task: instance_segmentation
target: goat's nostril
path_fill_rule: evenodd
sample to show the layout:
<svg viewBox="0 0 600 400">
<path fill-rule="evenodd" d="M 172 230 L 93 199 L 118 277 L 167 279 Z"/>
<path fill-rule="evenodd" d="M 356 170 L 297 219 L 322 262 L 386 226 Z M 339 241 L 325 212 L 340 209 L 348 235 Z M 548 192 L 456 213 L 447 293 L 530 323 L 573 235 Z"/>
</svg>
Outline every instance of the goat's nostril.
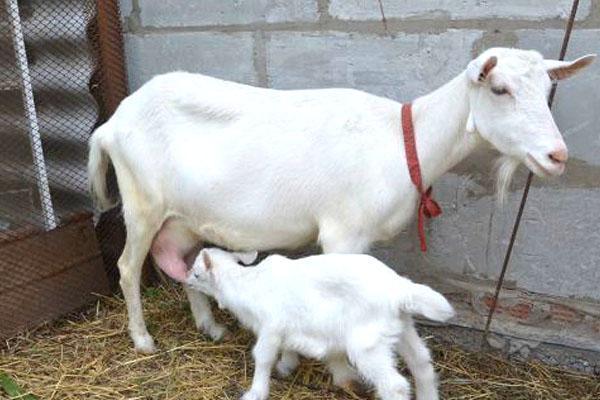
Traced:
<svg viewBox="0 0 600 400">
<path fill-rule="evenodd" d="M 568 154 L 567 150 L 558 150 L 548 154 L 548 157 L 555 163 L 561 164 L 566 162 L 568 158 Z"/>
</svg>

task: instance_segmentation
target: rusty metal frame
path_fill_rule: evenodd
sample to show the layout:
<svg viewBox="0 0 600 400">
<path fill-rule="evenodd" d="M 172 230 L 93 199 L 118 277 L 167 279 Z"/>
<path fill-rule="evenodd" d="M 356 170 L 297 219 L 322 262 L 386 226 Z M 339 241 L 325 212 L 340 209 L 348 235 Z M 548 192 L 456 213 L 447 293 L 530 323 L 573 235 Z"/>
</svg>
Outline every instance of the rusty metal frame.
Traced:
<svg viewBox="0 0 600 400">
<path fill-rule="evenodd" d="M 121 20 L 118 0 L 97 0 L 97 19 L 99 63 L 102 71 L 101 78 L 101 91 L 104 108 L 106 118 L 113 114 L 119 104 L 128 95 L 128 87 L 124 56 L 124 47 Z"/>
</svg>

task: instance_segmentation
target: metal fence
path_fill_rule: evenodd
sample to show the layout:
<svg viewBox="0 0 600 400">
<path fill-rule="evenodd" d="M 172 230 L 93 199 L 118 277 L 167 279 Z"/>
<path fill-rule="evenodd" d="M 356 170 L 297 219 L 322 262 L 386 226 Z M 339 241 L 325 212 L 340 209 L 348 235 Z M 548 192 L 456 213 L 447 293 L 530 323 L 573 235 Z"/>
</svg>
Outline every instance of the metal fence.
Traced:
<svg viewBox="0 0 600 400">
<path fill-rule="evenodd" d="M 10 310 L 18 309 L 37 295 L 42 296 L 45 303 L 64 303 L 63 312 L 67 311 L 89 298 L 90 291 L 106 291 L 106 275 L 99 250 L 103 249 L 109 274 L 114 279 L 116 275 L 114 266 L 122 245 L 123 231 L 117 212 L 103 216 L 97 228 L 100 247 L 97 242 L 91 217 L 92 206 L 87 191 L 87 142 L 94 128 L 111 114 L 126 93 L 119 14 L 116 0 L 3 0 L 0 4 L 0 254 L 0 299 L 8 310 L 0 314 L 0 326 L 18 322 L 12 321 Z M 31 315 L 18 317 L 23 321 L 48 319 L 35 313 L 32 307 Z M 87 293 L 81 298 L 65 296 L 65 291 Z M 30 307 L 43 306 L 41 299 Z"/>
<path fill-rule="evenodd" d="M 96 65 L 89 39 L 88 27 L 94 15 L 95 1 L 27 1 L 7 0 L 0 16 L 0 82 L 2 93 L 0 100 L 0 181 L 2 185 L 0 196 L 0 229 L 8 235 L 25 230 L 51 230 L 74 213 L 89 208 L 89 201 L 86 192 L 87 180 L 85 170 L 87 140 L 99 117 L 98 108 L 88 86 Z"/>
</svg>

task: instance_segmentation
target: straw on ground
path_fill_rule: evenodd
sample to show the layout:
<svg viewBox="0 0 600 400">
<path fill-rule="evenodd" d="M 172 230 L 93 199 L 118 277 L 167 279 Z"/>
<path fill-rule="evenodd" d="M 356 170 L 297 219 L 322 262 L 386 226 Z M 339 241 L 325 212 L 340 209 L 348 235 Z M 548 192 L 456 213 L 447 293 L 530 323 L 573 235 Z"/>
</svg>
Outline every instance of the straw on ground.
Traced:
<svg viewBox="0 0 600 400">
<path fill-rule="evenodd" d="M 0 360 L 0 371 L 13 379 L 24 393 L 30 393 L 42 399 L 88 399 L 92 400 L 143 399 L 206 399 L 237 399 L 249 385 L 252 374 L 252 358 L 250 352 L 253 338 L 225 313 L 217 314 L 235 332 L 232 339 L 215 344 L 195 331 L 185 297 L 179 289 L 166 287 L 146 290 L 144 304 L 150 330 L 161 349 L 154 355 L 141 355 L 134 352 L 128 337 L 124 302 L 118 297 L 100 298 L 95 307 L 66 319 L 6 341 Z M 565 399 L 590 400 L 600 398 L 600 379 L 533 363 L 515 363 L 494 354 L 469 353 L 429 339 L 428 344 L 433 349 L 436 368 L 440 373 L 442 398 L 460 400 L 491 399 Z M 338 391 L 331 383 L 331 378 L 320 363 L 305 359 L 299 370 L 287 380 L 272 379 L 271 399 L 314 399 L 333 400 L 365 398 L 354 393 Z M 9 398 L 0 388 L 0 398 Z"/>
</svg>

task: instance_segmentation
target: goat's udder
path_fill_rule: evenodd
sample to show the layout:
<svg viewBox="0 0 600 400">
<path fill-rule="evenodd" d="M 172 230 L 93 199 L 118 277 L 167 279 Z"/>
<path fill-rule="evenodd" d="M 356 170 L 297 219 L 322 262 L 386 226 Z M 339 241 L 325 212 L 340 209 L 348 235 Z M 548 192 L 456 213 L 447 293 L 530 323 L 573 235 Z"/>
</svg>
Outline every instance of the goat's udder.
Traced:
<svg viewBox="0 0 600 400">
<path fill-rule="evenodd" d="M 168 276 L 177 281 L 181 282 L 185 282 L 189 269 L 184 259 L 184 255 L 182 254 L 181 249 L 174 244 L 167 240 L 162 240 L 158 236 L 152 244 L 151 253 L 155 262 L 161 270 L 165 272 Z"/>
</svg>

